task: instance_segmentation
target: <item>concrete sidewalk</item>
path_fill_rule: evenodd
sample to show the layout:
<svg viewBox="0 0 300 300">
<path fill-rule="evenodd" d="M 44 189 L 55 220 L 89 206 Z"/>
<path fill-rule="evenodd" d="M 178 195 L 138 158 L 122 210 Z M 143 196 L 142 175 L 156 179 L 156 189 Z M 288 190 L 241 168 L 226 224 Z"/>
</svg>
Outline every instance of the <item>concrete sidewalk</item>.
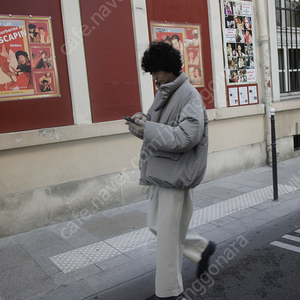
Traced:
<svg viewBox="0 0 300 300">
<path fill-rule="evenodd" d="M 67 222 L 0 239 L 0 300 L 46 300 L 113 299 L 114 296 L 101 298 L 100 294 L 109 291 L 112 296 L 115 288 L 125 283 L 129 284 L 140 277 L 139 286 L 133 287 L 136 291 L 135 296 L 124 294 L 123 300 L 142 300 L 154 293 L 155 247 L 155 239 L 146 226 L 147 200 L 126 206 L 105 211 L 89 216 L 84 210 L 80 218 Z M 300 208 L 300 157 L 278 163 L 279 201 L 273 201 L 272 170 L 269 166 L 262 167 L 224 178 L 202 184 L 195 189 L 194 213 L 190 226 L 203 236 L 220 244 L 281 217 L 289 214 Z"/>
</svg>

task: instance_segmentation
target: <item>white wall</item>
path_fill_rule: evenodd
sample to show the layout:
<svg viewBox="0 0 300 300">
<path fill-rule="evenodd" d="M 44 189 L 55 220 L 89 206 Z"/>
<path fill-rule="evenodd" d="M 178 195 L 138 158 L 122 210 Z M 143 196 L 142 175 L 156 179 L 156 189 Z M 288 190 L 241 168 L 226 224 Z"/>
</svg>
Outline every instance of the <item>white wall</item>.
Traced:
<svg viewBox="0 0 300 300">
<path fill-rule="evenodd" d="M 87 77 L 85 56 L 82 32 L 82 28 L 80 10 L 79 1 L 75 0 L 61 0 L 62 13 L 65 39 L 65 45 L 62 45 L 60 49 L 67 57 L 72 102 L 74 122 L 78 125 L 85 124 L 90 124 L 92 121 L 89 94 Z"/>
</svg>

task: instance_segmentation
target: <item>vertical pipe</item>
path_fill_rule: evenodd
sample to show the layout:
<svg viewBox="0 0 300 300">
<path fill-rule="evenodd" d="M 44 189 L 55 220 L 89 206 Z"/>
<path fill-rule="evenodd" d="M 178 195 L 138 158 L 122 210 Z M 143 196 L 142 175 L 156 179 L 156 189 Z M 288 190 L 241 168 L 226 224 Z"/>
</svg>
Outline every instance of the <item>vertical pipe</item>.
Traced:
<svg viewBox="0 0 300 300">
<path fill-rule="evenodd" d="M 258 40 L 260 48 L 260 67 L 262 71 L 263 83 L 264 89 L 264 93 L 263 97 L 266 110 L 265 111 L 265 131 L 267 152 L 267 156 L 268 164 L 272 164 L 271 149 L 271 136 L 270 115 L 269 106 L 271 105 L 272 101 L 271 77 L 270 74 L 271 65 L 270 58 L 270 53 L 268 23 L 268 5 L 266 0 L 256 0 L 256 11 L 258 23 L 258 29 L 257 31 L 259 35 Z"/>
<path fill-rule="evenodd" d="M 273 108 L 270 109 L 271 121 L 271 128 L 272 148 L 272 164 L 273 184 L 273 194 L 274 200 L 278 200 L 278 188 L 277 169 L 277 162 L 276 143 L 275 123 L 275 109 Z"/>
</svg>

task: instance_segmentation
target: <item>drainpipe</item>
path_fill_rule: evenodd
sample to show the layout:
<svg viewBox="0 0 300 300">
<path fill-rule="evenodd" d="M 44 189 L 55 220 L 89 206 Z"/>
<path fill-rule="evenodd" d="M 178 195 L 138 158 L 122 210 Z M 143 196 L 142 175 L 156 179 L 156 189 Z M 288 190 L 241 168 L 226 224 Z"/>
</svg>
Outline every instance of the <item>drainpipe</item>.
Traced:
<svg viewBox="0 0 300 300">
<path fill-rule="evenodd" d="M 270 46 L 268 26 L 268 20 L 269 16 L 268 11 L 268 5 L 267 0 L 255 0 L 256 8 L 256 14 L 258 22 L 258 27 L 256 31 L 258 34 L 258 42 L 260 53 L 260 70 L 262 70 L 263 80 L 263 96 L 265 107 L 265 134 L 267 149 L 267 160 L 268 164 L 272 164 L 272 157 L 271 134 L 270 109 L 272 105 L 271 77 Z"/>
</svg>

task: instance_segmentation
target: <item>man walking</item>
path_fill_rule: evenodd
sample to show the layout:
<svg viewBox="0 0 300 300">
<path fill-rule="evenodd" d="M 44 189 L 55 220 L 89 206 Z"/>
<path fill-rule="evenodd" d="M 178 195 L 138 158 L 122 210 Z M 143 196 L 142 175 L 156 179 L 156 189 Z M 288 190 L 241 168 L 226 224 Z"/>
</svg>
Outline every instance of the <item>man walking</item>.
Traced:
<svg viewBox="0 0 300 300">
<path fill-rule="evenodd" d="M 216 245 L 200 236 L 188 226 L 193 212 L 193 190 L 201 181 L 205 172 L 207 159 L 208 137 L 207 127 L 208 121 L 206 111 L 201 97 L 197 90 L 186 80 L 187 76 L 181 71 L 182 65 L 180 52 L 167 43 L 161 42 L 153 42 L 145 52 L 142 61 L 143 71 L 151 73 L 158 89 L 154 101 L 147 114 L 137 113 L 132 116 L 135 122 L 125 122 L 129 127 L 129 131 L 143 140 L 140 158 L 140 169 L 141 173 L 140 184 L 150 186 L 150 200 L 148 216 L 148 227 L 157 237 L 157 248 L 155 290 L 155 294 L 145 300 L 168 299 L 175 299 L 183 293 L 182 270 L 182 259 L 183 255 L 198 264 L 197 273 L 198 277 L 208 269 L 209 257 L 214 253 Z"/>
</svg>

